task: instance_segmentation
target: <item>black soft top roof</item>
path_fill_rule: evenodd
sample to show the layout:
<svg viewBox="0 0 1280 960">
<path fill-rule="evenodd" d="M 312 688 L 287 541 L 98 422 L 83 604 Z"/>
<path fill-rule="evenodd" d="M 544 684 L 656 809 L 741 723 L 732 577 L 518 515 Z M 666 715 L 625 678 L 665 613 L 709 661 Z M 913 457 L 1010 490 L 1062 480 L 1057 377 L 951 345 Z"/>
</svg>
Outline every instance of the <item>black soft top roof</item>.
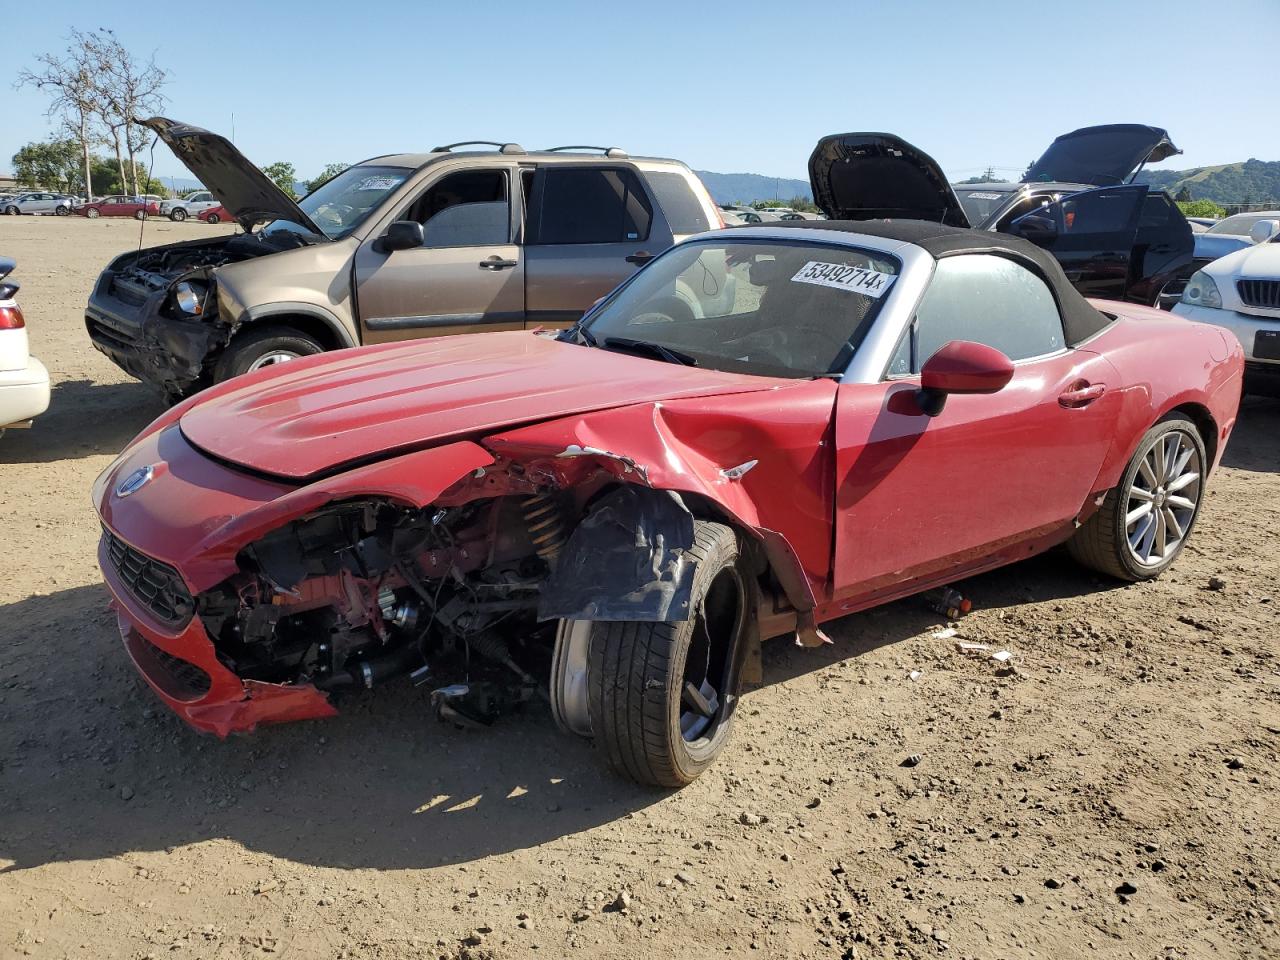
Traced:
<svg viewBox="0 0 1280 960">
<path fill-rule="evenodd" d="M 1058 261 L 1045 251 L 1022 238 L 990 231 L 959 228 L 920 220 L 887 220 L 843 221 L 833 220 L 824 222 L 804 221 L 784 221 L 744 225 L 734 231 L 786 229 L 822 230 L 865 235 L 910 243 L 923 249 L 936 259 L 963 254 L 992 254 L 1021 261 L 1045 280 L 1052 290 L 1061 308 L 1067 344 L 1074 346 L 1108 326 L 1113 319 L 1091 306 L 1067 279 Z"/>
</svg>

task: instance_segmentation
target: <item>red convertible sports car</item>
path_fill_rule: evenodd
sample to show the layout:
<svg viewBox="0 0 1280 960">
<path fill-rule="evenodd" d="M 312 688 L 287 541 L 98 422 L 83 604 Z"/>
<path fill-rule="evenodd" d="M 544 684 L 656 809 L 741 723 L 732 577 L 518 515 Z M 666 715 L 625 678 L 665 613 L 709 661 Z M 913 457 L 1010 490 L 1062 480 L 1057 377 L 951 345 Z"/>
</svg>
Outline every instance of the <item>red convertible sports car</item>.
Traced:
<svg viewBox="0 0 1280 960">
<path fill-rule="evenodd" d="M 1230 333 L 1131 304 L 1090 304 L 1071 287 L 1055 259 L 1021 238 L 912 221 L 775 224 L 702 234 L 661 254 L 562 334 L 494 333 L 390 344 L 306 358 L 228 381 L 174 407 L 139 435 L 94 485 L 103 531 L 99 555 L 128 653 L 159 696 L 194 727 L 223 735 L 268 722 L 330 716 L 342 694 L 407 676 L 428 687 L 434 714 L 461 724 L 488 723 L 508 706 L 545 697 L 564 730 L 594 739 L 614 768 L 640 782 L 678 786 L 696 777 L 725 747 L 741 682 L 758 675 L 760 639 L 790 633 L 805 647 L 823 644 L 822 622 L 1066 544 L 1083 564 L 1126 581 L 1156 578 L 1182 551 L 1235 421 L 1241 389 L 1242 349 Z"/>
</svg>

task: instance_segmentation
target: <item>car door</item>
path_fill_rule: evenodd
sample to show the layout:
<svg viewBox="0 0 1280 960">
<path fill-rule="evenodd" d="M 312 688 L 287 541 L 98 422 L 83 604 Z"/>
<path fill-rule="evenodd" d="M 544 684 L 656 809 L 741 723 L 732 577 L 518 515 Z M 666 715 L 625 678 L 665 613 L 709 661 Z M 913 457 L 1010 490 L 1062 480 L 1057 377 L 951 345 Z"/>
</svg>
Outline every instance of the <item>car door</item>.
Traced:
<svg viewBox="0 0 1280 960">
<path fill-rule="evenodd" d="M 1009 232 L 1023 237 L 1047 250 L 1058 260 L 1071 283 L 1084 295 L 1110 299 L 1124 299 L 1127 294 L 1139 220 L 1149 189 L 1146 185 L 1125 185 L 1098 189 L 1072 194 L 1012 222 Z"/>
<path fill-rule="evenodd" d="M 444 172 L 429 180 L 362 242 L 355 256 L 354 269 L 357 306 L 364 343 L 489 330 L 512 330 L 524 327 L 525 263 L 515 239 L 518 220 L 514 215 L 513 189 L 518 191 L 514 164 L 496 164 Z M 423 244 L 409 249 L 389 250 L 383 241 L 387 225 L 398 220 L 422 224 Z"/>
<path fill-rule="evenodd" d="M 529 326 L 565 327 L 577 320 L 588 307 L 634 273 L 638 267 L 673 244 L 673 235 L 642 178 L 632 166 L 621 164 L 560 164 L 525 168 L 529 194 L 525 218 L 526 296 Z"/>
<path fill-rule="evenodd" d="M 987 253 L 942 258 L 882 383 L 840 385 L 836 409 L 835 599 L 851 607 L 876 597 L 908 592 L 913 582 L 955 578 L 1028 553 L 1048 538 L 1063 537 L 1088 497 L 1110 443 L 1120 401 L 1113 367 L 1100 355 L 1067 345 L 1059 309 L 1048 285 L 1026 264 Z M 923 415 L 916 400 L 921 366 L 939 347 L 952 340 L 976 341 L 997 348 L 1016 362 L 1012 381 L 993 395 L 950 395 L 937 417 Z"/>
</svg>

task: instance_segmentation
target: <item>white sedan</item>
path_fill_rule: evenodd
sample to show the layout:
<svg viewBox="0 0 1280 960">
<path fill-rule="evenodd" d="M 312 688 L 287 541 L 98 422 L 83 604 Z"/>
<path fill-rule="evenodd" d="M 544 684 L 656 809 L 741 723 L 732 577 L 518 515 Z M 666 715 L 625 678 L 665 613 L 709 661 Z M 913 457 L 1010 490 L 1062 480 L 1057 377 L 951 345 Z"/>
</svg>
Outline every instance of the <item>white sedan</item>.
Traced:
<svg viewBox="0 0 1280 960">
<path fill-rule="evenodd" d="M 72 199 L 60 194 L 33 192 L 20 195 L 4 202 L 3 213 L 10 215 L 33 214 L 54 214 L 60 216 L 66 216 L 71 212 Z"/>
<path fill-rule="evenodd" d="M 27 426 L 32 418 L 44 412 L 49 405 L 50 391 L 48 374 L 44 366 L 29 354 L 27 332 L 23 315 L 15 300 L 18 285 L 9 281 L 8 277 L 16 265 L 12 259 L 0 257 L 0 435 L 8 426 Z"/>
<path fill-rule="evenodd" d="M 1194 320 L 1217 325 L 1231 330 L 1241 342 L 1246 357 L 1244 392 L 1280 397 L 1280 223 L 1271 219 L 1265 228 L 1271 239 L 1224 256 L 1196 271 L 1187 283 L 1180 302 L 1174 306 L 1173 312 Z"/>
</svg>

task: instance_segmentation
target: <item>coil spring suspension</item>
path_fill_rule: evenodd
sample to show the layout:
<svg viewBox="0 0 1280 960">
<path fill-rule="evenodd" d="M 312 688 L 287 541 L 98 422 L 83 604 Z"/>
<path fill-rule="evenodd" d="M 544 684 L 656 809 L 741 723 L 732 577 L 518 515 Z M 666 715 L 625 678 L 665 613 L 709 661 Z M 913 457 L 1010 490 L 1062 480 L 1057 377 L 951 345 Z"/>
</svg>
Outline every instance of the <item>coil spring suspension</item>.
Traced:
<svg viewBox="0 0 1280 960">
<path fill-rule="evenodd" d="M 554 496 L 547 494 L 538 494 L 525 499 L 521 507 L 536 554 L 553 570 L 566 538 L 564 519 L 560 505 Z"/>
</svg>

